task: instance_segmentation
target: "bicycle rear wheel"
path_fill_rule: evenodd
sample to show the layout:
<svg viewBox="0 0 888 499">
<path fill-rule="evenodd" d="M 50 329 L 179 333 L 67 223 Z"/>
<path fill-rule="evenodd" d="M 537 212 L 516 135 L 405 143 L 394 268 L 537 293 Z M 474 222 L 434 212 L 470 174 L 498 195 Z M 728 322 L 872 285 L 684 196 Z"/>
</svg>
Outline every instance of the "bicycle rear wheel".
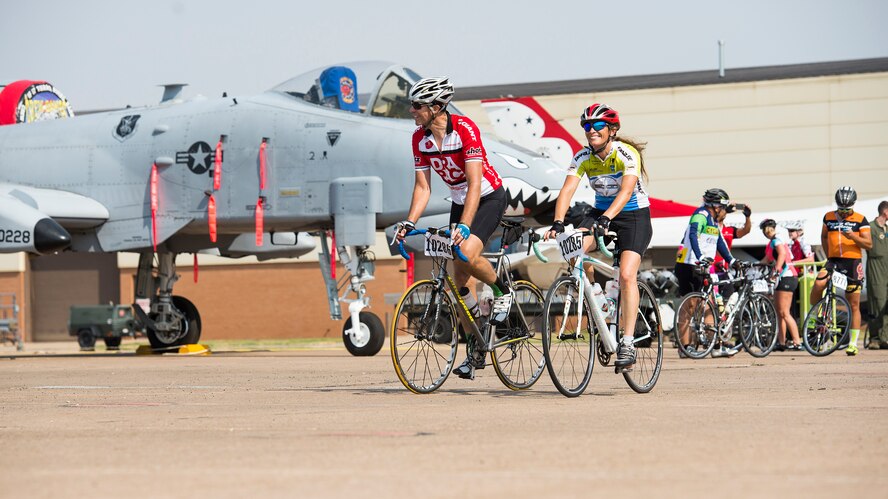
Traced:
<svg viewBox="0 0 888 499">
<path fill-rule="evenodd" d="M 638 281 L 639 295 L 639 303 L 634 334 L 637 359 L 633 369 L 628 372 L 623 372 L 623 376 L 630 387 L 638 393 L 647 393 L 656 385 L 661 371 L 663 352 L 663 330 L 658 303 L 651 289 L 644 283 Z"/>
<path fill-rule="evenodd" d="M 513 287 L 513 304 L 506 323 L 496 327 L 496 337 L 491 356 L 495 372 L 504 385 L 513 390 L 529 389 L 539 378 L 545 369 L 545 357 L 543 352 L 542 341 L 544 299 L 540 289 L 528 281 L 517 281 Z"/>
<path fill-rule="evenodd" d="M 835 351 L 847 336 L 850 324 L 851 310 L 849 302 L 842 296 L 828 294 L 814 305 L 805 317 L 802 330 L 803 344 L 805 349 L 814 356 L 827 356 Z"/>
<path fill-rule="evenodd" d="M 696 359 L 701 359 L 707 356 L 712 350 L 718 338 L 719 321 L 717 311 L 708 296 L 700 292 L 692 292 L 685 296 L 676 310 L 674 332 L 678 342 L 677 348 L 688 357 Z"/>
<path fill-rule="evenodd" d="M 594 362 L 595 336 L 591 310 L 587 300 L 583 300 L 582 321 L 580 326 L 578 319 L 579 290 L 573 277 L 565 276 L 555 282 L 550 289 L 545 300 L 543 332 L 543 350 L 548 371 L 556 388 L 566 397 L 576 397 L 584 391 L 588 384 L 592 373 Z"/>
<path fill-rule="evenodd" d="M 424 280 L 413 284 L 402 297 L 396 309 L 391 328 L 390 344 L 393 364 L 398 378 L 406 388 L 415 393 L 429 393 L 441 386 L 452 370 L 458 346 L 458 336 L 455 331 L 457 320 L 454 307 L 449 296 L 441 289 L 436 281 Z"/>
<path fill-rule="evenodd" d="M 777 343 L 778 323 L 776 311 L 771 301 L 765 296 L 758 294 L 753 294 L 744 304 L 740 314 L 739 325 L 741 340 L 746 351 L 751 355 L 758 358 L 763 358 L 773 351 Z"/>
</svg>

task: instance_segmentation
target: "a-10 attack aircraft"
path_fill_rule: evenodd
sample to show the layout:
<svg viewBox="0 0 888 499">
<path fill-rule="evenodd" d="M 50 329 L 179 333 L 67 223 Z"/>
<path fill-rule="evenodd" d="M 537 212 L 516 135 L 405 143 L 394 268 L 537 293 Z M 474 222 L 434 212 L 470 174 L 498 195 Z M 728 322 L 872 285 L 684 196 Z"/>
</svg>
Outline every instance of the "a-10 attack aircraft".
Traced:
<svg viewBox="0 0 888 499">
<path fill-rule="evenodd" d="M 150 299 L 150 312 L 134 307 L 145 327 L 152 347 L 162 348 L 197 342 L 201 333 L 200 313 L 187 298 L 172 294 L 176 279 L 175 256 L 180 253 L 215 252 L 221 256 L 295 257 L 313 250 L 316 244 L 309 234 L 333 229 L 340 256 L 351 277 L 341 298 L 330 270 L 330 250 L 322 236 L 321 270 L 325 280 L 332 319 L 341 319 L 340 301 L 348 302 L 350 316 L 343 329 L 345 346 L 355 355 L 373 355 L 381 348 L 385 332 L 378 316 L 363 310 L 368 304 L 364 286 L 374 272 L 365 251 L 374 241 L 376 232 L 405 218 L 414 182 L 410 138 L 415 126 L 409 114 L 408 90 L 420 76 L 398 64 L 365 62 L 319 68 L 255 96 L 179 99 L 181 86 L 167 85 L 160 104 L 0 127 L 0 252 L 139 252 L 136 301 Z M 541 224 L 551 222 L 552 209 L 564 176 L 563 167 L 539 155 L 499 142 L 487 135 L 484 139 L 490 161 L 502 176 L 510 197 L 510 214 L 527 216 Z M 426 215 L 447 213 L 450 206 L 447 187 L 433 174 L 433 194 Z"/>
</svg>

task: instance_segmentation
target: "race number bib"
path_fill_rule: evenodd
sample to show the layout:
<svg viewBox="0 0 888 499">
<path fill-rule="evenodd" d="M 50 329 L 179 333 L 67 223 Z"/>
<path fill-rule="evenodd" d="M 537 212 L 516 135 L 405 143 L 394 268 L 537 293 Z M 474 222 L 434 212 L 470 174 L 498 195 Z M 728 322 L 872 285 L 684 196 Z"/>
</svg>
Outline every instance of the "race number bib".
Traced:
<svg viewBox="0 0 888 499">
<path fill-rule="evenodd" d="M 846 290 L 848 282 L 847 281 L 847 277 L 843 274 L 834 271 L 832 274 L 832 278 L 831 280 L 833 285 L 837 288 L 842 290 Z"/>
<path fill-rule="evenodd" d="M 566 231 L 556 236 L 556 241 L 559 246 L 561 252 L 564 259 L 568 261 L 583 254 L 583 233 L 579 231 Z"/>
<path fill-rule="evenodd" d="M 429 232 L 425 233 L 426 238 L 424 252 L 425 256 L 440 257 L 453 260 L 453 255 L 450 238 Z"/>
<path fill-rule="evenodd" d="M 753 292 L 758 293 L 769 293 L 769 286 L 767 281 L 763 279 L 757 279 L 753 281 Z"/>
</svg>

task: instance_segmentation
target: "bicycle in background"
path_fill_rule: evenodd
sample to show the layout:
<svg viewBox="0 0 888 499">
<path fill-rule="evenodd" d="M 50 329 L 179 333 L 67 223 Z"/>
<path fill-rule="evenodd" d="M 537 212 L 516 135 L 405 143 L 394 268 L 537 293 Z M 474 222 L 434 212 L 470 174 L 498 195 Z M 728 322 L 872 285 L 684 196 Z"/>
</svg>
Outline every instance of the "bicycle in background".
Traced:
<svg viewBox="0 0 888 499">
<path fill-rule="evenodd" d="M 717 344 L 729 343 L 737 335 L 748 353 L 756 357 L 763 357 L 772 352 L 776 344 L 778 325 L 776 311 L 767 296 L 769 285 L 762 277 L 767 266 L 759 263 L 741 261 L 735 275 L 722 278 L 717 274 L 709 274 L 711 261 L 705 259 L 695 265 L 695 271 L 704 276 L 702 291 L 689 293 L 682 300 L 676 310 L 674 331 L 679 351 L 683 356 L 695 359 L 702 359 L 711 353 Z M 736 297 L 732 296 L 728 306 L 719 305 L 718 285 L 737 284 Z"/>
<path fill-rule="evenodd" d="M 568 229 L 556 238 L 563 256 L 571 265 L 571 273 L 555 281 L 549 290 L 545 302 L 543 329 L 543 350 L 548 371 L 558 391 L 567 397 L 575 397 L 583 393 L 589 383 L 596 356 L 601 365 L 607 367 L 618 346 L 617 330 L 620 316 L 620 296 L 618 291 L 612 303 L 595 294 L 583 267 L 584 262 L 604 263 L 584 256 L 582 249 L 583 232 Z M 656 384 L 661 371 L 663 351 L 663 333 L 658 304 L 651 289 L 639 279 L 639 307 L 634 336 L 637 358 L 635 365 L 621 372 L 627 383 L 637 393 L 648 393 Z M 612 259 L 615 275 L 619 277 L 619 252 L 615 255 L 606 248 L 604 240 L 598 237 L 598 250 Z M 604 312 L 605 307 L 616 307 L 610 325 Z M 615 240 L 617 234 L 607 234 Z"/>
<path fill-rule="evenodd" d="M 849 331 L 851 315 L 851 307 L 847 299 L 836 292 L 836 288 L 844 290 L 851 284 L 859 283 L 859 281 L 851 279 L 839 272 L 835 272 L 833 268 L 827 267 L 827 274 L 823 279 L 829 279 L 830 283 L 826 286 L 823 297 L 811 307 L 804 320 L 801 333 L 804 347 L 810 354 L 820 357 L 829 355 L 849 341 Z"/>
<path fill-rule="evenodd" d="M 506 322 L 498 326 L 490 325 L 486 316 L 475 317 L 461 298 L 455 283 L 447 269 L 448 262 L 455 255 L 466 262 L 458 247 L 450 245 L 450 231 L 442 228 L 409 231 L 405 236 L 426 235 L 425 252 L 433 261 L 433 278 L 415 282 L 404 294 L 397 306 L 391 327 L 390 344 L 392 359 L 398 378 L 407 389 L 415 393 L 430 393 L 442 385 L 453 369 L 459 343 L 458 324 L 468 334 L 474 337 L 476 347 L 483 353 L 490 353 L 494 370 L 503 384 L 513 390 L 528 389 L 538 380 L 546 367 L 541 342 L 541 334 L 543 321 L 543 296 L 539 288 L 529 281 L 512 281 L 509 270 L 509 262 L 503 246 L 500 251 L 481 255 L 495 260 L 494 269 L 510 286 L 514 295 L 512 307 Z M 509 232 L 525 232 L 522 226 L 523 219 L 502 219 L 504 243 Z M 540 237 L 531 230 L 526 230 L 529 240 L 528 255 L 532 247 L 538 258 L 543 258 L 535 246 Z M 405 259 L 410 258 L 400 241 L 399 250 Z"/>
</svg>

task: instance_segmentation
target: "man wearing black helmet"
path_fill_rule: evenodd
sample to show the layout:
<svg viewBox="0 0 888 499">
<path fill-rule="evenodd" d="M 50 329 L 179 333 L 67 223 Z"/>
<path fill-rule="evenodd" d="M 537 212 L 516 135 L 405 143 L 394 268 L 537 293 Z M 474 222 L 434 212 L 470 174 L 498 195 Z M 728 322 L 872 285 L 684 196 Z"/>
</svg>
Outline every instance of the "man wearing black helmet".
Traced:
<svg viewBox="0 0 888 499">
<path fill-rule="evenodd" d="M 730 265 L 734 265 L 736 260 L 732 255 L 722 235 L 718 222 L 731 204 L 728 194 L 720 188 L 713 188 L 706 191 L 703 196 L 703 203 L 691 216 L 678 253 L 674 272 L 679 284 L 679 295 L 683 296 L 702 288 L 702 277 L 694 271 L 695 265 L 702 262 L 712 263 L 717 253 Z M 684 355 L 685 350 L 691 348 L 689 341 L 689 331 L 685 329 L 676 332 L 679 343 L 679 354 Z M 722 344 L 718 350 L 713 352 L 713 356 L 730 356 L 737 352 Z"/>
<path fill-rule="evenodd" d="M 862 249 L 872 249 L 871 231 L 869 223 L 863 215 L 854 211 L 853 207 L 857 199 L 856 191 L 851 186 L 843 186 L 835 194 L 837 210 L 826 213 L 823 219 L 821 242 L 828 259 L 826 266 L 819 273 L 812 288 L 810 299 L 812 304 L 820 300 L 827 282 L 828 268 L 844 275 L 848 278 L 848 286 L 844 292 L 852 310 L 850 337 L 850 342 L 846 350 L 847 355 L 856 355 L 858 351 L 857 344 L 861 320 L 860 309 L 860 292 L 864 276 L 862 262 Z"/>
<path fill-rule="evenodd" d="M 693 271 L 695 265 L 705 259 L 714 261 L 717 252 L 728 264 L 733 264 L 735 260 L 730 251 L 719 228 L 718 221 L 731 204 L 728 194 L 720 188 L 713 188 L 706 191 L 703 196 L 703 205 L 697 208 L 690 218 L 688 227 L 685 232 L 677 257 L 674 272 L 679 283 L 679 294 L 683 296 L 694 291 L 699 291 L 702 287 L 702 282 Z"/>
</svg>

